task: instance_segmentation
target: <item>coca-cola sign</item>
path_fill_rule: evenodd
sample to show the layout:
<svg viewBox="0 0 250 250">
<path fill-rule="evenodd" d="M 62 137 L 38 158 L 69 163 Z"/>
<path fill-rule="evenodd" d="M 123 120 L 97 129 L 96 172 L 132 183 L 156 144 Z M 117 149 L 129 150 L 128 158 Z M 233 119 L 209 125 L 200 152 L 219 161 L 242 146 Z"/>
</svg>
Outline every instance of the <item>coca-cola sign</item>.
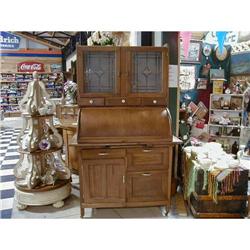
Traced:
<svg viewBox="0 0 250 250">
<path fill-rule="evenodd" d="M 22 62 L 17 65 L 18 72 L 32 72 L 36 71 L 38 72 L 42 72 L 46 71 L 44 69 L 44 65 L 43 63 L 35 62 Z"/>
</svg>

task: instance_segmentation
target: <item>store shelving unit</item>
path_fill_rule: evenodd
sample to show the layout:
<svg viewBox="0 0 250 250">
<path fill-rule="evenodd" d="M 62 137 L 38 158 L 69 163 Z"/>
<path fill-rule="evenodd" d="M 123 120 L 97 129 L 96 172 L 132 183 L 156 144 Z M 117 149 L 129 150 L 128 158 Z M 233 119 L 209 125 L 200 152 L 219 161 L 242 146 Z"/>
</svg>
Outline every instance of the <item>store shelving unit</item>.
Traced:
<svg viewBox="0 0 250 250">
<path fill-rule="evenodd" d="M 208 128 L 210 136 L 216 141 L 221 143 L 227 152 L 231 153 L 232 145 L 235 141 L 239 145 L 240 141 L 241 131 L 243 127 L 244 97 L 242 94 L 211 94 L 210 98 L 209 119 Z"/>
<path fill-rule="evenodd" d="M 14 72 L 10 73 L 0 73 L 0 105 L 4 112 L 4 117 L 9 117 L 20 116 L 19 106 L 18 103 L 23 97 L 27 89 L 27 85 L 32 79 L 32 73 Z M 44 73 L 39 73 L 39 79 L 43 81 L 45 84 L 46 89 L 50 95 L 51 98 L 61 98 L 63 89 L 63 77 L 61 73 L 42 72 Z"/>
</svg>

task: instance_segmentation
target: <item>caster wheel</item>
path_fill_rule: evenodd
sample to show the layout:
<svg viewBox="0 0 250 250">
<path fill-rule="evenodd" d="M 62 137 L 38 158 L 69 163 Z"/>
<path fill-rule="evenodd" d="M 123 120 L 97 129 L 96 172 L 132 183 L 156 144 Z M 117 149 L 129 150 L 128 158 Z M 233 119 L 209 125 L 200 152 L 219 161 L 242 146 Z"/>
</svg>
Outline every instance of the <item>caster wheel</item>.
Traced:
<svg viewBox="0 0 250 250">
<path fill-rule="evenodd" d="M 169 208 L 167 207 L 161 207 L 161 212 L 164 217 L 168 216 L 169 210 Z"/>
</svg>

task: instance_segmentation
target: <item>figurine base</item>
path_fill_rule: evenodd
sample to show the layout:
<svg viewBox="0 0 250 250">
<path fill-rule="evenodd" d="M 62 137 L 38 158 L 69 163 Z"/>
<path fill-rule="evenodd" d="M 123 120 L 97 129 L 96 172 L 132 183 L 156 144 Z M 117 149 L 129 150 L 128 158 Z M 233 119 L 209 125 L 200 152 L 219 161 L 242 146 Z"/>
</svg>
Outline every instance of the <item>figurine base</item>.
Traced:
<svg viewBox="0 0 250 250">
<path fill-rule="evenodd" d="M 71 183 L 66 181 L 65 185 L 61 185 L 57 188 L 54 187 L 53 189 L 40 192 L 38 191 L 40 190 L 35 190 L 33 193 L 30 189 L 28 193 L 27 191 L 21 190 L 16 187 L 15 190 L 15 200 L 17 201 L 17 205 L 16 206 L 19 210 L 23 210 L 27 208 L 27 206 L 40 206 L 53 204 L 53 207 L 59 208 L 64 206 L 64 199 L 65 199 L 70 195 L 71 191 Z"/>
</svg>

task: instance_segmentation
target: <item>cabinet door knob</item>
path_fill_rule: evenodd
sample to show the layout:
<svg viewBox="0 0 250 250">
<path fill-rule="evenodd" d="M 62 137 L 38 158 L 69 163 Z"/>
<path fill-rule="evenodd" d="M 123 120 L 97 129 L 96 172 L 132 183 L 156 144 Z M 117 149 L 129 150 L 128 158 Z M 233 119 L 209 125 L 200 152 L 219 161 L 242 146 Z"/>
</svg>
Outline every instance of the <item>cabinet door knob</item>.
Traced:
<svg viewBox="0 0 250 250">
<path fill-rule="evenodd" d="M 147 173 L 143 173 L 142 176 L 148 177 L 152 175 L 153 174 Z"/>
<path fill-rule="evenodd" d="M 95 102 L 91 99 L 90 101 L 89 99 L 89 103 L 92 104 Z"/>
<path fill-rule="evenodd" d="M 153 100 L 153 103 L 156 104 L 157 104 L 157 100 Z"/>
<path fill-rule="evenodd" d="M 123 98 L 121 102 L 124 103 L 127 101 L 124 99 Z"/>
</svg>

